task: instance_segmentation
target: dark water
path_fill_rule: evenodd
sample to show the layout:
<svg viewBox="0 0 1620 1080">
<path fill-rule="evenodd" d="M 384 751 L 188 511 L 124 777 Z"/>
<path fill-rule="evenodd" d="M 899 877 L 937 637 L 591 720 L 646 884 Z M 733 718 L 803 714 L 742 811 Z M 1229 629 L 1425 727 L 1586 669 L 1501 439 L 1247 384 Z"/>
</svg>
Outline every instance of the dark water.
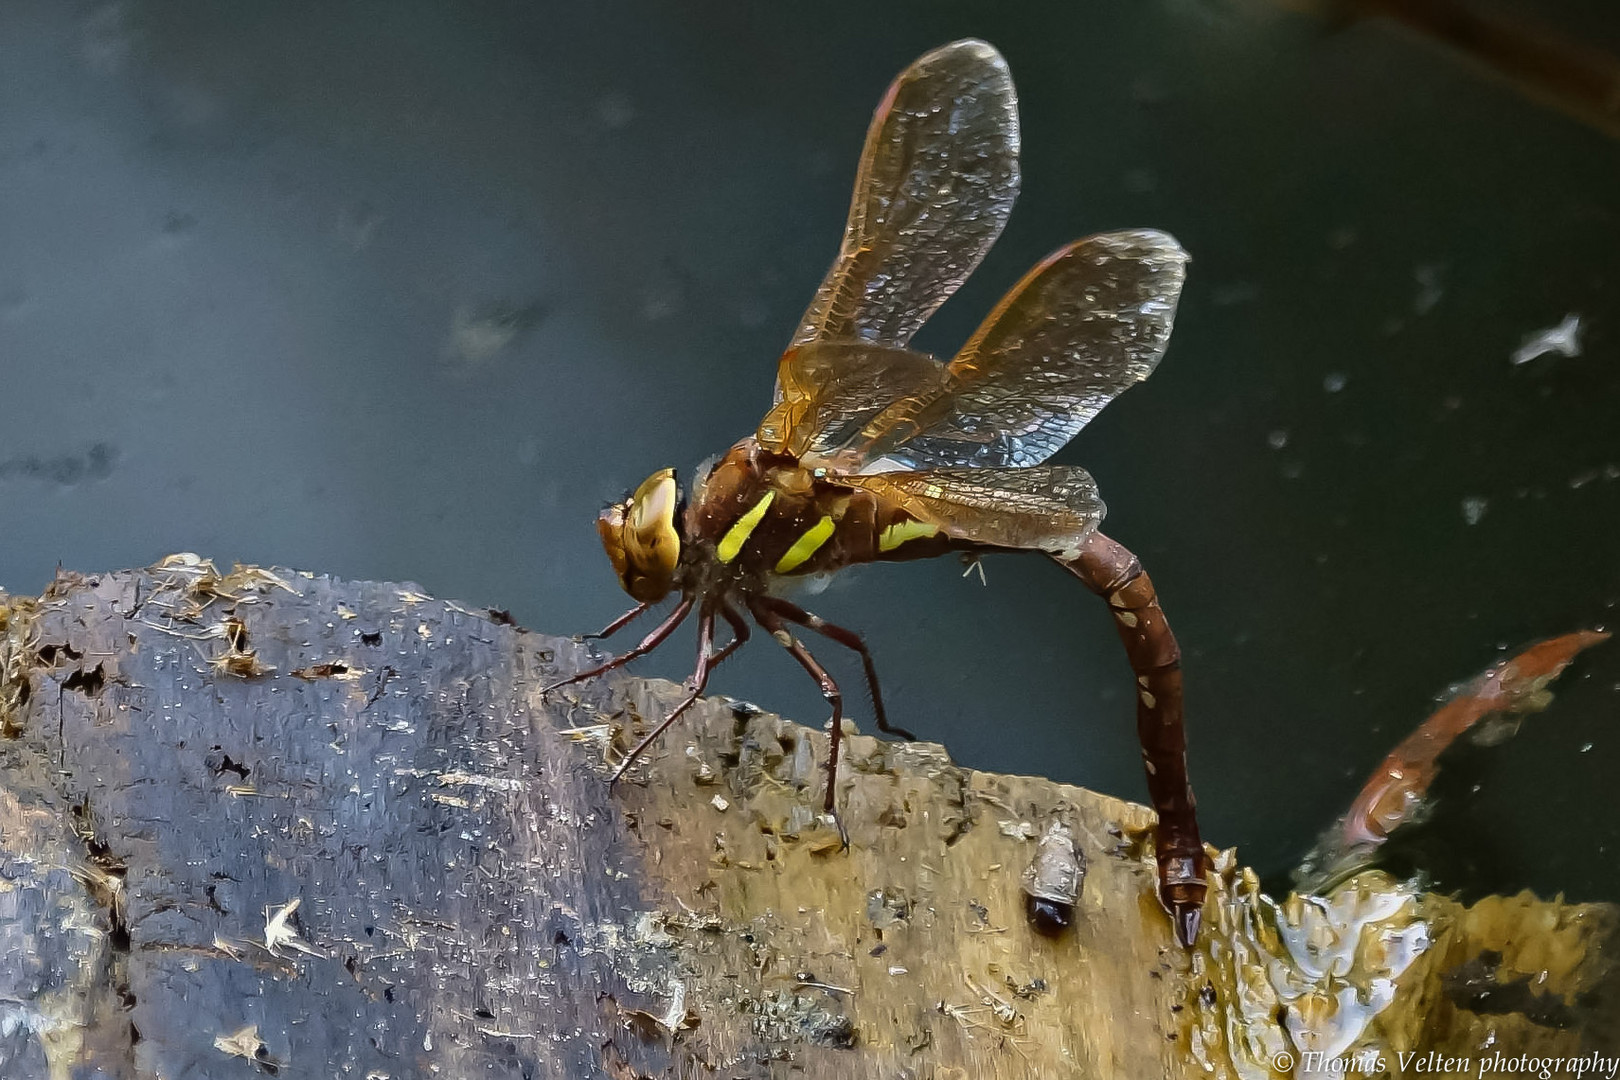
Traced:
<svg viewBox="0 0 1620 1080">
<path fill-rule="evenodd" d="M 0 583 L 38 592 L 58 565 L 87 570 L 144 564 L 172 550 L 370 578 L 407 579 L 554 633 L 595 628 L 624 606 L 591 527 L 599 505 L 666 463 L 687 468 L 751 430 L 768 403 L 775 358 L 835 249 L 865 122 L 890 76 L 927 48 L 971 33 L 1006 52 L 1022 97 L 1025 193 L 998 250 L 918 340 L 949 353 L 1013 279 L 1059 242 L 1111 227 L 1170 229 L 1195 256 L 1171 352 L 1155 377 L 1108 409 L 1060 458 L 1092 469 L 1111 507 L 1109 531 L 1143 556 L 1186 648 L 1194 767 L 1207 835 L 1274 875 L 1287 870 L 1440 691 L 1530 639 L 1611 621 L 1620 591 L 1620 145 L 1379 24 L 1339 27 L 1256 3 L 892 7 L 877 26 L 870 5 L 723 5 L 357 4 L 5 0 L 0 18 Z M 1042 773 L 1140 799 L 1128 673 L 1101 605 L 1041 560 L 990 562 L 988 590 L 947 562 L 871 569 L 835 584 L 814 606 L 870 635 L 896 718 L 985 769 Z M 1454 756 L 1425 848 L 1443 887 L 1620 899 L 1614 783 L 1620 772 L 1620 643 L 1585 658 L 1513 743 Z M 767 641 L 724 669 L 714 687 L 813 722 L 823 711 L 813 686 Z M 1584 355 L 1510 363 L 1524 336 L 1579 314 Z M 1561 10 L 1589 41 L 1620 40 L 1612 9 Z M 641 670 L 681 677 L 690 661 L 683 644 Z"/>
</svg>

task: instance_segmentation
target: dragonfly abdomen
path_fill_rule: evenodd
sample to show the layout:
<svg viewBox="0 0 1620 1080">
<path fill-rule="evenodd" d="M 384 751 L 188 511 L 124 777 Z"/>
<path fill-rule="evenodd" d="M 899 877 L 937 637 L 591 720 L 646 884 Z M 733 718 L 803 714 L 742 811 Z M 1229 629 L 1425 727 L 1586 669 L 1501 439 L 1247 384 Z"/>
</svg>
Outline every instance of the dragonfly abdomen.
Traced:
<svg viewBox="0 0 1620 1080">
<path fill-rule="evenodd" d="M 1107 602 L 1136 679 L 1137 721 L 1149 791 L 1158 817 L 1154 849 L 1159 869 L 1161 899 L 1172 915 L 1179 940 L 1188 946 L 1196 938 L 1205 892 L 1205 858 L 1196 818 L 1196 804 L 1187 774 L 1180 648 L 1159 605 L 1156 590 L 1134 554 L 1099 531 L 1093 531 L 1075 559 L 1057 561 Z"/>
</svg>

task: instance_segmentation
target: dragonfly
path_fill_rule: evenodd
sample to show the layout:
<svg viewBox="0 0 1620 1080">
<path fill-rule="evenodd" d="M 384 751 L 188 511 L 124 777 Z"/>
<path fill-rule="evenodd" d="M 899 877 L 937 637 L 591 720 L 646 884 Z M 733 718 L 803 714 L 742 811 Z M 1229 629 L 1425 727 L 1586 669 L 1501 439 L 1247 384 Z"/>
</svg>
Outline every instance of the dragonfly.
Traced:
<svg viewBox="0 0 1620 1080">
<path fill-rule="evenodd" d="M 931 51 L 907 67 L 889 87 L 867 132 L 842 245 L 778 364 L 774 402 L 758 427 L 683 486 L 672 468 L 661 469 L 599 515 L 597 530 L 615 572 L 636 606 L 591 638 L 608 638 L 673 594 L 675 607 L 636 647 L 545 689 L 598 677 L 652 651 L 696 612 L 698 660 L 680 701 L 617 764 L 615 781 L 700 697 L 716 667 L 750 639 L 750 617 L 814 678 L 831 709 L 824 806 L 836 821 L 837 770 L 844 719 L 842 690 L 801 638 L 804 630 L 859 655 L 880 732 L 911 739 L 886 716 L 871 653 L 860 634 L 819 617 L 791 600 L 792 586 L 858 564 L 1018 551 L 1045 554 L 1105 601 L 1133 671 L 1138 733 L 1153 807 L 1159 896 L 1179 941 L 1189 947 L 1197 936 L 1205 890 L 1205 859 L 1186 762 L 1180 651 L 1150 579 L 1133 553 L 1098 530 L 1106 510 L 1092 476 L 1079 467 L 1046 463 L 1112 399 L 1153 372 L 1167 347 L 1188 257 L 1171 235 L 1146 229 L 1102 233 L 1061 246 L 1016 283 L 952 360 L 945 361 L 908 348 L 913 335 L 981 262 L 1009 219 L 1020 181 L 1018 101 L 1005 59 L 985 41 L 962 40 Z M 717 645 L 717 625 L 730 627 L 729 640 Z"/>
</svg>

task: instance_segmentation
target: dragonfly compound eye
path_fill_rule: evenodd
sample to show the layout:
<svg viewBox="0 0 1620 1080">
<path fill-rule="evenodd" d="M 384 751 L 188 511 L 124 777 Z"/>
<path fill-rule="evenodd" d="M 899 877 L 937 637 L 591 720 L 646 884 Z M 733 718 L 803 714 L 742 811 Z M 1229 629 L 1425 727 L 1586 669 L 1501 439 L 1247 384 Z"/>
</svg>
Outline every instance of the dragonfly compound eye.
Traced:
<svg viewBox="0 0 1620 1080">
<path fill-rule="evenodd" d="M 615 503 L 604 508 L 598 517 L 597 526 L 601 541 L 617 576 L 628 591 L 627 562 L 623 534 L 625 519 L 626 503 Z"/>
<path fill-rule="evenodd" d="M 642 602 L 656 602 L 671 590 L 681 551 L 681 537 L 676 521 L 680 505 L 679 490 L 673 469 L 665 469 L 655 473 L 641 484 L 622 507 L 610 507 L 598 521 L 603 542 L 624 586 L 631 596 Z M 616 537 L 612 537 L 614 516 L 621 520 Z"/>
</svg>

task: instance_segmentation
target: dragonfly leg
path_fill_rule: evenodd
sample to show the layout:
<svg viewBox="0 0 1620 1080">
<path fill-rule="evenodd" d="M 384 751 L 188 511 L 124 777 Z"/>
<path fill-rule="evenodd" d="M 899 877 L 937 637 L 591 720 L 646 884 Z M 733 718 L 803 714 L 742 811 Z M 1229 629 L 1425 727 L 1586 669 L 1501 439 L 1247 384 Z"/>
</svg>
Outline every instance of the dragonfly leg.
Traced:
<svg viewBox="0 0 1620 1080">
<path fill-rule="evenodd" d="M 1155 589 L 1133 553 L 1100 532 L 1092 532 L 1075 560 L 1059 562 L 1108 603 L 1136 678 L 1137 723 L 1150 797 L 1159 818 L 1155 834 L 1160 899 L 1171 915 L 1179 943 L 1190 948 L 1198 933 L 1206 890 L 1204 853 L 1196 818 L 1196 802 L 1188 779 L 1179 647 L 1159 605 Z"/>
<path fill-rule="evenodd" d="M 750 639 L 751 631 L 747 621 L 727 603 L 721 601 L 718 608 L 721 616 L 727 621 L 733 632 L 735 638 L 716 654 L 711 667 L 716 666 Z"/>
<path fill-rule="evenodd" d="M 697 663 L 692 678 L 686 683 L 687 693 L 656 727 L 642 738 L 626 755 L 609 778 L 610 787 L 618 781 L 629 768 L 700 696 L 714 667 L 738 648 L 746 639 L 746 634 L 740 635 L 717 653 L 714 648 L 714 611 L 706 603 L 699 614 Z"/>
<path fill-rule="evenodd" d="M 718 610 L 734 631 L 734 639 L 718 650 L 713 649 L 713 611 L 706 607 L 700 613 L 698 662 L 692 678 L 687 685 L 689 692 L 654 730 L 641 739 L 629 752 L 610 777 L 609 784 L 613 785 L 640 756 L 701 694 L 713 670 L 750 639 L 751 630 L 738 613 L 722 602 Z"/>
<path fill-rule="evenodd" d="M 886 718 L 874 662 L 864 641 L 858 633 L 830 622 L 784 599 L 765 596 L 759 598 L 759 603 L 768 607 L 783 618 L 814 631 L 859 654 L 863 663 L 866 679 L 872 699 L 876 725 L 883 732 L 901 737 L 908 741 L 915 741 L 917 737 L 908 730 L 890 724 Z"/>
<path fill-rule="evenodd" d="M 832 711 L 824 808 L 833 818 L 844 846 L 848 847 L 848 833 L 836 809 L 836 773 L 842 734 L 843 702 L 842 692 L 832 676 L 785 626 L 784 617 L 777 607 L 782 601 L 765 602 L 765 598 L 754 597 L 749 600 L 750 611 L 763 628 L 788 651 L 815 680 Z"/>
<path fill-rule="evenodd" d="M 693 605 L 692 598 L 684 597 L 668 617 L 646 636 L 641 643 L 629 651 L 594 668 L 588 669 L 543 687 L 540 692 L 542 698 L 556 689 L 592 678 L 623 666 L 631 661 L 652 651 L 665 641 L 689 614 Z"/>
<path fill-rule="evenodd" d="M 582 640 L 599 640 L 608 638 L 623 628 L 650 609 L 653 605 L 649 602 L 644 602 L 621 615 L 601 630 L 594 633 L 583 635 Z"/>
</svg>

